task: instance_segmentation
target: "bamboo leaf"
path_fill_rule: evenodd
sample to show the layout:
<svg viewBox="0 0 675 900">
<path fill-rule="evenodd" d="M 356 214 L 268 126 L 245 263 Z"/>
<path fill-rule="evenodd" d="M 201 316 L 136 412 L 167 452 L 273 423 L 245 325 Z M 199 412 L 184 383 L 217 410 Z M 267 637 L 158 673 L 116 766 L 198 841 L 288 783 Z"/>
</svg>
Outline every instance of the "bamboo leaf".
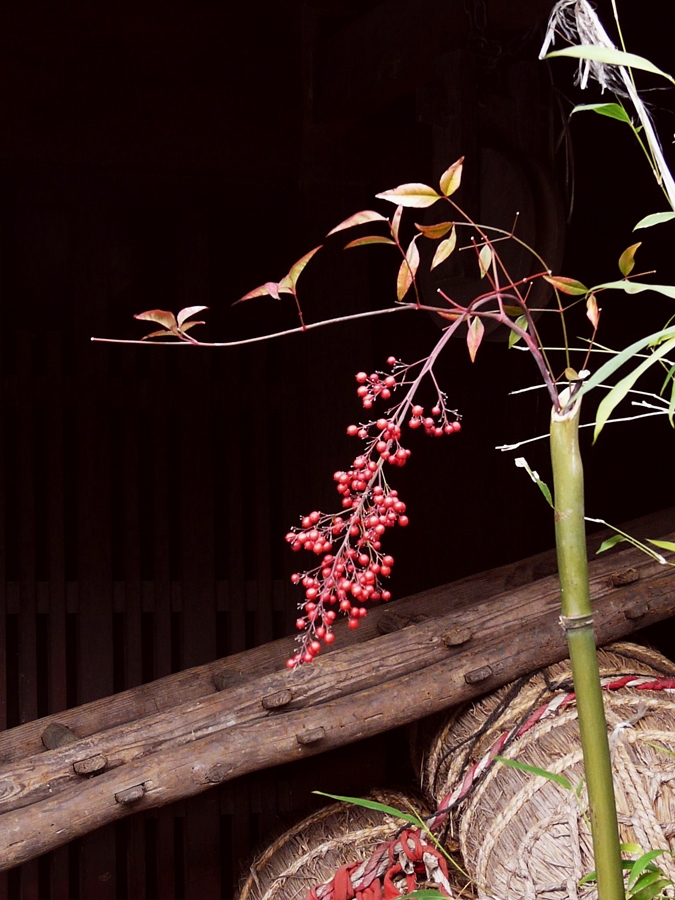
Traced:
<svg viewBox="0 0 675 900">
<path fill-rule="evenodd" d="M 670 221 L 675 218 L 675 212 L 671 211 L 647 215 L 634 226 L 634 230 L 651 227 L 657 224 Z"/>
<path fill-rule="evenodd" d="M 329 231 L 327 237 L 343 230 L 363 224 L 375 221 L 389 221 L 384 215 L 372 210 L 364 210 L 354 214 Z"/>
<path fill-rule="evenodd" d="M 516 467 L 524 468 L 533 482 L 537 485 L 547 501 L 550 507 L 554 509 L 554 505 L 552 495 L 550 490 L 546 483 L 542 481 L 538 473 L 531 468 L 524 457 L 519 457 L 514 460 Z"/>
<path fill-rule="evenodd" d="M 155 322 L 168 330 L 175 332 L 177 329 L 177 322 L 173 312 L 157 309 L 152 309 L 133 316 L 138 320 Z"/>
<path fill-rule="evenodd" d="M 675 325 L 658 332 L 654 333 L 638 340 L 614 356 L 605 363 L 591 376 L 587 379 L 577 393 L 577 397 L 581 397 L 597 386 L 603 384 L 623 365 L 643 349 L 660 341 L 668 339 L 675 335 Z"/>
<path fill-rule="evenodd" d="M 618 103 L 594 103 L 592 104 L 581 104 L 574 107 L 571 114 L 582 111 L 593 111 L 601 115 L 631 124 L 631 120 L 624 107 Z"/>
<path fill-rule="evenodd" d="M 413 239 L 408 247 L 405 258 L 402 262 L 398 273 L 397 282 L 397 298 L 399 301 L 403 299 L 413 282 L 419 263 L 419 252 L 416 245 L 416 239 Z"/>
<path fill-rule="evenodd" d="M 481 248 L 479 255 L 479 259 L 480 277 L 483 278 L 488 273 L 492 263 L 493 255 L 491 247 L 487 244 Z"/>
<path fill-rule="evenodd" d="M 647 886 L 635 891 L 631 895 L 631 900 L 651 900 L 662 892 L 664 888 L 668 887 L 672 884 L 671 880 L 662 876 L 662 872 L 654 873 L 656 877 L 653 881 L 649 875 L 647 879 L 652 882 Z"/>
<path fill-rule="evenodd" d="M 562 293 L 570 295 L 583 295 L 588 293 L 589 289 L 585 287 L 582 283 L 574 279 L 562 276 L 543 276 L 545 281 L 549 283 Z"/>
<path fill-rule="evenodd" d="M 625 278 L 630 274 L 634 267 L 635 263 L 634 257 L 637 250 L 641 245 L 642 242 L 637 242 L 626 249 L 621 255 L 618 261 L 618 265 L 621 273 Z"/>
<path fill-rule="evenodd" d="M 640 283 L 633 281 L 618 280 L 601 284 L 594 287 L 593 290 L 601 289 L 615 289 L 625 291 L 627 294 L 632 295 L 648 291 L 654 291 L 675 300 L 675 286 L 667 285 L 656 285 Z"/>
<path fill-rule="evenodd" d="M 387 244 L 396 246 L 396 242 L 390 238 L 382 236 L 367 236 L 362 238 L 356 239 L 348 243 L 344 248 L 345 250 L 351 248 L 373 244 Z"/>
<path fill-rule="evenodd" d="M 509 349 L 515 345 L 521 339 L 521 335 L 510 329 L 508 341 L 508 347 Z M 524 331 L 528 331 L 528 321 L 526 315 L 521 315 L 515 320 L 515 324 Z"/>
<path fill-rule="evenodd" d="M 667 541 L 661 540 L 651 539 L 647 539 L 648 543 L 671 552 L 675 552 L 675 543 Z"/>
<path fill-rule="evenodd" d="M 443 195 L 447 197 L 454 193 L 460 187 L 464 157 L 461 157 L 444 172 L 440 179 L 440 189 Z"/>
<path fill-rule="evenodd" d="M 313 791 L 314 794 L 324 796 L 331 799 L 374 810 L 379 811 L 414 824 L 419 825 L 419 817 L 416 817 L 411 814 L 378 802 L 370 800 L 330 794 L 320 791 Z"/>
<path fill-rule="evenodd" d="M 572 785 L 566 777 L 517 760 L 504 758 L 498 754 L 495 759 L 503 764 L 535 776 L 541 777 L 556 783 L 568 791 L 572 791 Z"/>
<path fill-rule="evenodd" d="M 639 859 L 635 861 L 628 879 L 627 886 L 629 889 L 634 886 L 643 872 L 652 861 L 654 859 L 666 852 L 665 849 L 656 849 L 644 853 Z M 660 871 L 658 874 L 661 875 Z"/>
<path fill-rule="evenodd" d="M 430 239 L 437 239 L 442 237 L 452 228 L 454 223 L 450 222 L 442 222 L 434 225 L 421 225 L 415 222 L 415 227 L 426 237 Z"/>
<path fill-rule="evenodd" d="M 435 252 L 430 268 L 432 269 L 439 265 L 449 257 L 455 249 L 457 240 L 456 231 L 455 227 L 453 226 L 449 237 L 442 241 L 438 246 Z"/>
<path fill-rule="evenodd" d="M 385 191 L 376 195 L 377 199 L 383 199 L 388 201 L 405 207 L 418 208 L 425 208 L 434 204 L 441 196 L 432 188 L 427 185 L 419 183 L 408 183 L 391 190 Z"/>
<path fill-rule="evenodd" d="M 668 74 L 657 67 L 649 60 L 636 54 L 624 52 L 616 49 L 593 45 L 577 45 L 550 52 L 546 56 L 546 58 L 561 57 L 568 57 L 593 61 L 611 65 L 620 66 L 650 72 L 664 77 L 675 84 L 675 80 Z"/>
<path fill-rule="evenodd" d="M 467 345 L 471 361 L 475 363 L 475 359 L 484 334 L 484 326 L 480 317 L 476 316 L 469 320 L 467 334 Z"/>
<path fill-rule="evenodd" d="M 616 534 L 602 542 L 596 553 L 597 554 L 604 552 L 619 543 L 627 540 L 622 534 Z"/>
</svg>

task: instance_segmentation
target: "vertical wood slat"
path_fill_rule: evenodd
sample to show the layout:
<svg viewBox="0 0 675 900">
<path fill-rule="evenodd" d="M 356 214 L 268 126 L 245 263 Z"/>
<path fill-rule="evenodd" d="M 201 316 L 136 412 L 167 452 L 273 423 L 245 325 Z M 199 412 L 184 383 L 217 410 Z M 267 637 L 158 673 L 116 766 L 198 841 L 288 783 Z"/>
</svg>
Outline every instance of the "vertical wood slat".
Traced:
<svg viewBox="0 0 675 900">
<path fill-rule="evenodd" d="M 3 390 L 0 396 L 0 551 L 0 730 L 7 729 L 7 635 L 6 627 L 7 617 L 6 590 L 6 560 L 5 549 L 7 545 L 5 529 L 5 486 L 4 482 L 5 464 L 5 442 L 7 438 L 4 387 L 3 383 Z M 8 900 L 8 873 L 0 873 L 0 900 Z M 2 278 L 4 271 L 2 253 L 4 248 L 0 244 L 0 301 L 4 299 L 4 284 Z M 0 351 L 0 373 L 4 372 L 3 359 Z"/>
</svg>

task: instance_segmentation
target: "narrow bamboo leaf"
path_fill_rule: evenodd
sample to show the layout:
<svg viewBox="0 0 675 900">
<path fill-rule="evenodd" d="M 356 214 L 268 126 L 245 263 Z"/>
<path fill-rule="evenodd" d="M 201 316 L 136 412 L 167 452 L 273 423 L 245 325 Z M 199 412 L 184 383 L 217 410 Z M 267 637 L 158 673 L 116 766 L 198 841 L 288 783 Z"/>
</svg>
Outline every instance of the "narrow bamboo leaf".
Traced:
<svg viewBox="0 0 675 900">
<path fill-rule="evenodd" d="M 647 539 L 648 543 L 671 552 L 675 552 L 675 543 L 667 541 L 652 539 Z"/>
<path fill-rule="evenodd" d="M 402 300 L 405 296 L 413 282 L 415 274 L 419 265 L 419 253 L 414 238 L 408 247 L 405 258 L 402 262 L 397 277 L 397 300 Z"/>
<path fill-rule="evenodd" d="M 446 896 L 436 889 L 420 889 L 407 894 L 400 898 L 400 900 L 447 900 Z"/>
<path fill-rule="evenodd" d="M 664 888 L 671 886 L 672 883 L 670 879 L 662 877 L 662 873 L 655 873 L 656 879 L 651 883 L 645 887 L 632 893 L 631 900 L 651 900 L 662 892 Z M 646 877 L 651 881 L 650 875 Z"/>
<path fill-rule="evenodd" d="M 460 187 L 464 157 L 461 157 L 444 172 L 440 179 L 440 189 L 443 195 L 447 197 L 453 194 Z"/>
<path fill-rule="evenodd" d="M 654 859 L 666 852 L 665 849 L 656 849 L 644 853 L 639 859 L 635 861 L 633 866 L 626 886 L 630 889 L 636 884 L 640 876 L 647 867 L 652 861 Z M 659 872 L 658 875 L 663 874 Z"/>
<path fill-rule="evenodd" d="M 588 293 L 589 289 L 585 287 L 582 283 L 574 279 L 562 276 L 544 276 L 544 280 L 549 283 L 561 292 L 570 295 L 583 295 Z"/>
<path fill-rule="evenodd" d="M 430 268 L 432 269 L 439 265 L 449 257 L 455 249 L 457 239 L 456 234 L 456 230 L 453 226 L 449 237 L 442 241 L 438 246 L 435 252 Z"/>
<path fill-rule="evenodd" d="M 408 183 L 391 190 L 385 191 L 376 195 L 377 199 L 383 199 L 396 204 L 412 208 L 425 208 L 434 204 L 441 196 L 432 188 L 427 185 L 419 183 Z"/>
<path fill-rule="evenodd" d="M 395 241 L 399 241 L 399 236 L 400 224 L 403 210 L 403 206 L 399 205 L 396 209 L 391 222 L 391 233 Z"/>
<path fill-rule="evenodd" d="M 591 293 L 588 297 L 586 305 L 587 309 L 587 317 L 591 322 L 594 328 L 597 329 L 599 321 L 599 317 L 600 311 L 597 305 L 597 301 L 595 294 Z"/>
<path fill-rule="evenodd" d="M 624 107 L 617 103 L 594 103 L 592 104 L 583 104 L 575 106 L 572 111 L 572 114 L 582 111 L 593 111 L 601 115 L 631 124 L 631 120 Z"/>
<path fill-rule="evenodd" d="M 454 223 L 450 222 L 442 222 L 434 225 L 421 225 L 415 222 L 415 227 L 426 237 L 430 239 L 437 239 L 443 237 L 452 228 Z"/>
<path fill-rule="evenodd" d="M 615 407 L 625 398 L 636 382 L 647 369 L 668 353 L 675 348 L 675 338 L 671 338 L 655 350 L 649 358 L 645 360 L 632 372 L 619 381 L 602 400 L 597 408 L 594 436 L 595 441 Z"/>
<path fill-rule="evenodd" d="M 593 870 L 577 882 L 577 886 L 581 886 L 585 884 L 595 882 L 597 879 L 597 874 L 595 870 Z"/>
<path fill-rule="evenodd" d="M 661 745 L 648 741 L 644 741 L 644 743 L 653 748 L 661 752 L 670 756 L 675 756 L 675 752 Z"/>
<path fill-rule="evenodd" d="M 480 277 L 483 278 L 489 271 L 491 264 L 492 264 L 493 254 L 490 246 L 486 244 L 481 249 L 479 253 L 479 259 Z"/>
<path fill-rule="evenodd" d="M 656 67 L 651 61 L 638 55 L 596 45 L 579 45 L 564 48 L 560 50 L 549 52 L 545 58 L 560 57 L 568 57 L 589 60 L 606 64 L 626 67 L 645 71 L 660 75 L 675 84 L 675 80 L 670 75 Z"/>
<path fill-rule="evenodd" d="M 280 283 L 280 288 L 287 283 L 290 288 L 294 289 L 300 275 L 314 255 L 321 249 L 322 245 L 319 245 L 307 253 L 292 266 L 288 274 Z"/>
<path fill-rule="evenodd" d="M 419 817 L 414 816 L 409 812 L 404 812 L 400 810 L 378 802 L 370 800 L 330 794 L 320 791 L 313 791 L 314 794 L 324 796 L 331 799 L 374 810 L 379 811 L 414 824 L 419 824 Z"/>
<path fill-rule="evenodd" d="M 176 317 L 178 326 L 182 326 L 186 319 L 187 319 L 201 311 L 208 309 L 208 306 L 192 306 L 180 310 Z"/>
<path fill-rule="evenodd" d="M 549 488 L 545 482 L 543 482 L 538 473 L 531 468 L 524 457 L 519 457 L 514 460 L 516 467 L 524 468 L 534 483 L 538 486 L 551 508 L 554 508 L 554 505 L 551 492 Z"/>
<path fill-rule="evenodd" d="M 474 316 L 469 322 L 467 333 L 467 345 L 471 361 L 474 362 L 484 334 L 484 326 L 479 316 Z"/>
<path fill-rule="evenodd" d="M 566 790 L 572 791 L 572 785 L 566 777 L 532 765 L 497 755 L 494 759 L 504 764 L 530 774 L 541 777 L 554 782 L 558 784 Z"/>
<path fill-rule="evenodd" d="M 643 852 L 642 846 L 636 843 L 626 842 L 620 843 L 620 849 L 622 853 L 627 853 L 635 855 L 638 854 L 642 854 Z M 631 861 L 631 868 L 633 863 L 635 861 Z"/>
<path fill-rule="evenodd" d="M 675 286 L 667 285 L 659 285 L 647 284 L 630 281 L 619 280 L 601 284 L 594 287 L 593 290 L 601 289 L 616 289 L 625 291 L 629 295 L 637 294 L 647 291 L 654 291 L 675 300 Z"/>
<path fill-rule="evenodd" d="M 625 278 L 630 274 L 634 267 L 635 263 L 634 257 L 637 250 L 641 245 L 642 242 L 637 242 L 626 249 L 621 255 L 618 261 L 618 265 L 621 273 Z"/>
<path fill-rule="evenodd" d="M 624 536 L 619 534 L 616 534 L 602 542 L 596 553 L 597 554 L 604 552 L 619 543 L 627 540 Z"/>
<path fill-rule="evenodd" d="M 675 335 L 675 325 L 642 338 L 630 345 L 607 361 L 591 376 L 584 383 L 576 396 L 581 396 L 599 385 L 603 384 L 622 366 L 635 355 L 648 346 L 654 344 L 658 341 L 668 339 Z"/>
<path fill-rule="evenodd" d="M 373 244 L 387 244 L 396 246 L 396 242 L 390 238 L 382 236 L 367 236 L 362 238 L 356 239 L 348 243 L 344 248 L 345 250 L 351 248 Z"/>
<path fill-rule="evenodd" d="M 515 345 L 522 337 L 515 331 L 511 330 L 509 334 L 508 345 L 509 349 Z M 527 331 L 528 327 L 528 321 L 526 316 L 522 315 L 515 320 L 515 324 L 524 331 Z"/>
<path fill-rule="evenodd" d="M 177 322 L 173 312 L 158 309 L 154 309 L 134 315 L 134 318 L 145 321 L 150 321 L 159 324 L 170 331 L 175 331 L 177 328 Z"/>
<path fill-rule="evenodd" d="M 671 394 L 669 402 L 668 410 L 668 414 L 669 420 L 671 427 L 675 427 L 675 377 L 671 374 L 672 383 L 671 386 Z"/>
<path fill-rule="evenodd" d="M 640 220 L 634 227 L 634 230 L 646 228 L 665 222 L 670 221 L 675 218 L 675 211 L 670 211 L 668 212 L 663 212 L 649 215 Z"/>
<path fill-rule="evenodd" d="M 376 221 L 389 221 L 386 217 L 376 211 L 370 210 L 366 210 L 355 213 L 351 216 L 332 229 L 327 236 L 332 235 L 340 231 L 366 223 Z"/>
</svg>

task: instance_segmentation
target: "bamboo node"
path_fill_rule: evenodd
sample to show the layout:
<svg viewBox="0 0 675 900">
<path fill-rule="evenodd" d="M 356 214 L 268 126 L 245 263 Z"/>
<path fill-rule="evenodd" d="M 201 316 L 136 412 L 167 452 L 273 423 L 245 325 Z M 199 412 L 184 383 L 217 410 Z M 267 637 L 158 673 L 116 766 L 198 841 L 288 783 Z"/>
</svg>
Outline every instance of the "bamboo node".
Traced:
<svg viewBox="0 0 675 900">
<path fill-rule="evenodd" d="M 587 615 L 567 616 L 560 616 L 559 621 L 562 629 L 566 632 L 592 626 L 593 622 L 593 614 L 585 614 Z"/>
</svg>

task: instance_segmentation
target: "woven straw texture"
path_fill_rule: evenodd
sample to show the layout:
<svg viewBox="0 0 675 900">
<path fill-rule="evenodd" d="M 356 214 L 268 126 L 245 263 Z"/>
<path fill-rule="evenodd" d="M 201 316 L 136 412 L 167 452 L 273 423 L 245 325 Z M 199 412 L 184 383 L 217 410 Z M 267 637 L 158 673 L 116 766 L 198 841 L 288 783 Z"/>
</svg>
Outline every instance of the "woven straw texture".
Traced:
<svg viewBox="0 0 675 900">
<path fill-rule="evenodd" d="M 475 881 L 479 897 L 563 900 L 594 896 L 594 885 L 577 886 L 579 880 L 593 869 L 589 828 L 580 808 L 586 806 L 585 789 L 578 803 L 572 793 L 546 779 L 497 763 L 490 766 L 446 824 L 457 832 L 465 867 Z M 604 693 L 613 759 L 621 841 L 639 843 L 644 848 L 675 848 L 675 758 L 648 745 L 652 742 L 675 752 L 675 699 L 672 692 L 623 689 Z M 463 780 L 472 765 L 482 759 L 501 735 L 524 723 L 533 712 L 559 695 L 561 689 L 571 690 L 571 671 L 568 660 L 499 690 L 475 705 L 455 709 L 432 741 L 422 769 L 423 787 L 435 806 Z M 502 755 L 566 776 L 574 787 L 579 784 L 583 771 L 576 707 L 573 703 L 534 724 L 529 730 L 507 743 Z M 635 676 L 674 677 L 675 665 L 656 652 L 624 642 L 599 652 L 601 676 Z M 658 862 L 671 878 L 675 878 L 674 861 L 664 854 Z"/>
<path fill-rule="evenodd" d="M 407 823 L 382 813 L 345 803 L 336 803 L 319 810 L 282 835 L 254 860 L 238 894 L 239 900 L 304 900 L 311 888 L 329 881 L 341 866 L 365 859 L 383 842 L 393 839 Z M 419 798 L 413 798 L 391 791 L 377 791 L 369 795 L 371 799 L 398 809 L 408 810 L 410 802 L 423 816 L 427 812 L 421 805 Z"/>
</svg>

